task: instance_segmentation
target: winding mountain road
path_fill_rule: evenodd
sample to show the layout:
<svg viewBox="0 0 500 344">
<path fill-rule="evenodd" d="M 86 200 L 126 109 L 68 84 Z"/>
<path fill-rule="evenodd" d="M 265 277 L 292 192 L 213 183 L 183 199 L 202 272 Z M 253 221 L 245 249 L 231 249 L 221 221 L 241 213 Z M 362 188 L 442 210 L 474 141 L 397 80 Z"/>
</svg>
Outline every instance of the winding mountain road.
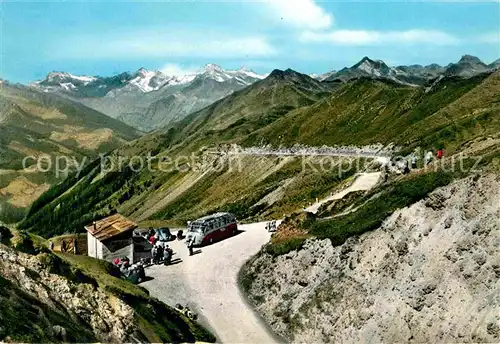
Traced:
<svg viewBox="0 0 500 344">
<path fill-rule="evenodd" d="M 169 266 L 154 266 L 147 269 L 146 273 L 154 279 L 141 284 L 150 291 L 151 295 L 172 306 L 178 303 L 187 304 L 200 315 L 200 322 L 214 332 L 219 342 L 226 343 L 275 343 L 279 340 L 268 330 L 265 325 L 247 303 L 239 289 L 237 281 L 237 276 L 240 269 L 247 260 L 258 252 L 261 247 L 270 240 L 270 234 L 266 231 L 265 222 L 238 226 L 242 233 L 225 240 L 200 249 L 200 253 L 190 256 L 184 242 L 175 241 L 168 244 L 175 252 L 174 259 L 183 259 L 180 263 Z"/>
<path fill-rule="evenodd" d="M 239 225 L 240 234 L 209 246 L 196 250 L 197 254 L 189 256 L 188 251 L 183 241 L 175 241 L 168 243 L 175 252 L 174 259 L 175 264 L 170 266 L 153 266 L 147 269 L 147 275 L 153 278 L 142 285 L 150 291 L 151 295 L 172 306 L 178 303 L 187 304 L 200 315 L 200 322 L 213 331 L 220 343 L 247 343 L 258 344 L 276 343 L 281 341 L 272 334 L 247 302 L 238 287 L 237 276 L 239 271 L 246 261 L 258 252 L 262 246 L 270 240 L 270 235 L 265 228 L 266 222 Z M 311 206 L 307 211 L 316 212 L 322 204 L 330 200 L 343 198 L 350 191 L 367 190 L 375 186 L 380 177 L 380 172 L 360 174 L 350 187 L 334 195 Z"/>
</svg>

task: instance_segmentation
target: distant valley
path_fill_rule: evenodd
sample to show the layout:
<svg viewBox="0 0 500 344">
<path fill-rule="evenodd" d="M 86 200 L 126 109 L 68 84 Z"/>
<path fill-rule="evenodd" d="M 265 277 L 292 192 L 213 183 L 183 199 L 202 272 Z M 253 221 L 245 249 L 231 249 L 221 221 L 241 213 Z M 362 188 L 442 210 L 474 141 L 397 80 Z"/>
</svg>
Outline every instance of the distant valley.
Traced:
<svg viewBox="0 0 500 344">
<path fill-rule="evenodd" d="M 1 82 L 0 88 L 0 220 L 16 221 L 22 218 L 26 209 L 38 196 L 52 185 L 63 180 L 67 173 L 57 176 L 55 169 L 56 159 L 60 158 L 61 170 L 74 171 L 77 164 L 90 162 L 100 153 L 109 152 L 138 137 L 140 133 L 122 122 L 111 118 L 97 111 L 78 103 L 54 94 L 40 92 L 28 87 Z M 72 165 L 66 166 L 68 160 Z M 62 157 L 68 157 L 64 161 Z"/>
</svg>

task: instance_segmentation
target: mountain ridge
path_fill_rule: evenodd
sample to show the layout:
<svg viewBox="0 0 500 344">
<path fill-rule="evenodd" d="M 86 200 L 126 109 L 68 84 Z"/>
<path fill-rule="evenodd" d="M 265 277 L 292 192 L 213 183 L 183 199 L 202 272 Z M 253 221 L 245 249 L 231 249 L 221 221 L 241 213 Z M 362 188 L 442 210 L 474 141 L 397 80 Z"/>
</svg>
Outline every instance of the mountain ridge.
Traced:
<svg viewBox="0 0 500 344">
<path fill-rule="evenodd" d="M 472 78 L 444 77 L 429 89 L 405 85 L 386 79 L 361 78 L 337 85 L 322 82 L 291 70 L 277 71 L 268 77 L 230 95 L 164 128 L 154 131 L 123 147 L 112 154 L 130 156 L 153 154 L 159 162 L 164 157 L 171 159 L 201 154 L 209 147 L 221 147 L 234 144 L 244 147 L 292 147 L 296 145 L 315 147 L 394 145 L 401 148 L 400 154 L 410 154 L 414 149 L 435 150 L 442 146 L 448 154 L 454 154 L 467 145 L 481 144 L 480 138 L 498 136 L 498 105 L 497 100 L 500 72 L 478 75 Z M 201 156 L 200 164 L 208 158 L 209 164 L 200 169 L 195 162 L 193 170 L 164 172 L 160 171 L 110 175 L 97 184 L 87 186 L 112 190 L 87 201 L 70 193 L 59 200 L 49 199 L 50 207 L 65 206 L 59 211 L 60 225 L 42 213 L 33 214 L 22 224 L 23 228 L 42 233 L 50 228 L 57 234 L 65 222 L 72 228 L 80 228 L 77 219 L 64 217 L 68 212 L 73 213 L 71 199 L 82 199 L 86 206 L 78 211 L 89 221 L 92 217 L 106 215 L 100 204 L 106 204 L 127 216 L 147 221 L 163 221 L 170 225 L 177 225 L 211 211 L 236 210 L 241 218 L 263 214 L 267 216 L 280 216 L 325 192 L 326 181 L 339 182 L 337 173 L 328 176 L 318 173 L 301 183 L 301 162 L 288 159 L 278 162 L 258 156 L 243 157 L 244 168 L 227 171 L 214 169 L 218 159 L 224 160 L 224 153 L 220 155 Z M 258 201 L 291 178 L 296 178 L 296 187 L 287 186 L 286 196 L 279 202 L 252 208 Z M 86 190 L 84 183 L 79 189 Z M 268 176 L 277 173 L 275 177 Z"/>
<path fill-rule="evenodd" d="M 4 82 L 0 88 L 0 220 L 7 222 L 20 219 L 31 202 L 69 172 L 75 170 L 77 164 L 84 163 L 121 146 L 139 137 L 138 131 L 121 122 L 87 107 L 82 104 L 54 94 L 45 93 L 20 85 L 14 85 Z M 60 171 L 56 169 L 57 160 L 60 164 Z"/>
<path fill-rule="evenodd" d="M 220 82 L 226 81 L 233 78 L 237 78 L 242 82 L 248 84 L 252 82 L 252 79 L 261 79 L 265 77 L 243 67 L 237 70 L 226 70 L 215 64 L 207 64 L 203 68 L 196 72 L 182 75 L 170 75 L 158 70 L 151 70 L 141 67 L 135 72 L 125 72 L 111 76 L 97 76 L 75 75 L 71 73 L 62 71 L 57 71 L 49 72 L 45 78 L 31 83 L 30 86 L 40 89 L 47 92 L 73 92 L 75 96 L 105 96 L 111 90 L 129 86 L 134 87 L 143 93 L 147 93 L 160 90 L 165 87 L 188 84 L 194 80 L 198 76 L 208 77 Z M 100 93 L 96 93 L 93 95 L 85 93 L 79 93 L 79 87 L 97 87 L 106 88 Z M 121 83 L 112 82 L 119 78 Z"/>
<path fill-rule="evenodd" d="M 214 64 L 207 64 L 197 72 L 176 76 L 169 76 L 159 71 L 151 71 L 142 67 L 134 73 L 126 72 L 110 77 L 77 76 L 66 72 L 50 72 L 44 80 L 31 84 L 31 86 L 43 91 L 67 97 L 146 132 L 167 126 L 173 122 L 180 121 L 190 114 L 210 105 L 219 100 L 258 81 L 267 79 L 274 80 L 285 76 L 279 73 L 303 75 L 290 69 L 282 71 L 275 70 L 266 75 L 260 75 L 248 69 L 228 70 Z M 314 79 L 334 86 L 359 78 L 386 79 L 406 86 L 430 86 L 438 78 L 455 76 L 466 78 L 497 69 L 500 65 L 500 59 L 487 65 L 478 58 L 471 55 L 464 55 L 456 62 L 443 67 L 435 63 L 424 66 L 417 64 L 391 67 L 381 60 L 373 59 L 366 56 L 352 66 L 318 75 L 308 75 Z"/>
<path fill-rule="evenodd" d="M 82 103 L 111 117 L 116 118 L 142 131 L 149 131 L 167 125 L 173 121 L 180 120 L 190 113 L 209 105 L 218 100 L 265 77 L 245 68 L 241 68 L 237 70 L 227 70 L 215 64 L 207 64 L 197 72 L 178 76 L 169 76 L 160 71 L 151 71 L 142 67 L 134 73 L 125 72 L 111 77 L 99 77 L 77 76 L 64 72 L 52 72 L 43 80 L 31 84 L 30 86 L 44 92 L 54 93 Z"/>
<path fill-rule="evenodd" d="M 416 64 L 406 66 L 402 65 L 394 67 L 390 67 L 383 60 L 374 60 L 366 56 L 351 67 L 345 67 L 324 79 L 326 81 L 339 81 L 344 82 L 361 77 L 386 78 L 405 85 L 418 86 L 422 86 L 427 84 L 440 76 L 456 76 L 468 78 L 484 72 L 492 71 L 500 65 L 499 60 L 494 61 L 491 65 L 487 65 L 477 57 L 470 55 L 464 55 L 455 63 L 451 63 L 447 66 L 441 66 L 435 63 L 424 66 Z"/>
</svg>

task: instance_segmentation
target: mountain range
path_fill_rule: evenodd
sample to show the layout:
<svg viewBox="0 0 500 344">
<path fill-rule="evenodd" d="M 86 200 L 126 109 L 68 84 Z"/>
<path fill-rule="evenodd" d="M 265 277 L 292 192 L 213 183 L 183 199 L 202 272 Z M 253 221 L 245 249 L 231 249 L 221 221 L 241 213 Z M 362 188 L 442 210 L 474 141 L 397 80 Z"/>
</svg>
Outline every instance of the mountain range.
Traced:
<svg viewBox="0 0 500 344">
<path fill-rule="evenodd" d="M 184 118 L 188 115 L 213 103 L 266 77 L 244 68 L 237 70 L 226 70 L 215 64 L 208 64 L 197 73 L 175 76 L 167 75 L 160 71 L 152 71 L 142 68 L 133 73 L 125 72 L 111 77 L 89 76 L 79 76 L 64 72 L 50 72 L 45 79 L 33 83 L 29 86 L 45 92 L 55 93 L 70 98 L 146 132 L 169 125 Z M 310 77 L 325 83 L 335 84 L 344 83 L 361 77 L 388 79 L 401 84 L 413 86 L 420 86 L 428 84 L 441 76 L 455 76 L 466 78 L 491 70 L 497 69 L 500 65 L 500 59 L 488 65 L 482 62 L 479 58 L 465 54 L 458 62 L 443 66 L 432 64 L 426 66 L 416 65 L 390 67 L 383 61 L 365 57 L 353 66 Z"/>
<path fill-rule="evenodd" d="M 447 333 L 446 341 L 494 341 L 498 336 L 495 302 L 477 304 L 469 295 L 489 296 L 494 292 L 497 273 L 498 205 L 498 174 L 500 170 L 500 72 L 498 62 L 488 65 L 466 55 L 459 62 L 443 67 L 438 65 L 389 67 L 383 62 L 365 58 L 352 67 L 316 79 L 292 70 L 273 70 L 267 77 L 242 83 L 240 78 L 213 67 L 189 80 L 178 78 L 170 84 L 160 75 L 141 70 L 129 79 L 123 75 L 99 86 L 110 91 L 101 96 L 76 96 L 65 75 L 51 77 L 52 86 L 33 86 L 48 92 L 2 83 L 0 91 L 0 143 L 13 163 L 30 154 L 89 154 L 105 151 L 117 161 L 131 162 L 138 157 L 149 158 L 147 167 L 136 169 L 137 164 L 101 171 L 98 158 L 78 173 L 53 186 L 34 201 L 17 228 L 47 238 L 69 233 L 86 233 L 83 225 L 117 212 L 136 221 L 142 227 L 185 226 L 186 222 L 214 212 L 231 212 L 242 223 L 253 223 L 286 218 L 268 244 L 239 272 L 238 281 L 273 329 L 290 341 L 327 341 L 340 331 L 346 340 L 353 337 L 353 320 L 364 329 L 360 337 L 384 334 L 380 341 L 429 341 Z M 204 92 L 212 93 L 217 90 L 228 95 L 184 116 L 177 112 L 167 126 L 139 137 L 133 128 L 73 100 L 129 99 L 123 111 L 135 100 L 149 109 L 154 102 L 158 108 L 155 113 L 174 111 L 168 106 L 183 95 L 185 104 Z M 331 146 L 363 149 L 383 146 L 400 157 L 420 156 L 417 169 L 404 174 L 385 173 L 380 160 L 362 156 L 326 156 L 313 153 Z M 26 196 L 22 185 L 44 178 L 28 169 L 20 178 L 12 165 L 0 170 L 0 200 L 10 204 L 33 201 L 39 192 Z M 138 305 L 144 305 L 148 298 L 104 283 L 102 270 L 97 270 L 98 286 Z M 147 322 L 159 320 L 151 312 L 169 314 L 167 310 L 148 307 L 134 309 L 147 333 L 154 334 Z M 356 175 L 376 177 L 373 190 L 348 192 L 358 181 Z M 162 330 L 166 337 L 147 337 L 143 341 L 208 341 L 210 336 L 177 338 Z M 310 205 L 340 191 L 346 196 L 321 205 L 317 215 L 302 211 Z M 280 147 L 298 148 L 310 153 L 303 155 L 259 154 Z M 72 86 L 90 91 L 96 77 L 73 77 Z M 422 153 L 444 149 L 444 158 L 424 165 Z M 418 320 L 388 328 L 403 313 Z M 398 305 L 391 312 L 376 313 L 387 300 Z M 464 316 L 442 322 L 443 309 Z M 176 328 L 172 323 L 154 323 L 154 329 Z M 469 304 L 476 305 L 486 317 L 476 317 Z M 455 327 L 481 319 L 462 332 Z M 159 103 L 156 93 L 176 98 Z M 30 325 L 41 313 L 30 308 L 28 313 L 38 315 L 27 320 Z M 36 270 L 22 276 L 40 280 Z M 164 119 L 151 115 L 150 124 Z M 35 258 L 37 267 L 47 259 Z M 7 308 L 14 297 L 6 295 Z M 46 181 L 41 190 L 46 190 L 52 181 Z M 339 322 L 337 314 L 349 314 Z M 379 287 L 388 279 L 387 289 Z"/>
<path fill-rule="evenodd" d="M 451 63 L 446 66 L 441 66 L 437 64 L 431 64 L 426 66 L 416 65 L 389 67 L 383 60 L 375 60 L 365 57 L 360 61 L 351 67 L 342 69 L 336 72 L 331 72 L 317 77 L 320 81 L 337 82 L 344 82 L 361 77 L 382 78 L 391 80 L 403 84 L 417 86 L 424 85 L 441 76 L 455 76 L 467 78 L 485 72 L 496 69 L 500 67 L 500 58 L 489 65 L 487 65 L 478 58 L 470 55 L 463 55 L 459 61 L 455 63 Z"/>
<path fill-rule="evenodd" d="M 160 71 L 151 71 L 141 68 L 135 73 L 123 73 L 110 77 L 99 77 L 77 76 L 64 72 L 50 72 L 45 79 L 31 84 L 34 88 L 47 92 L 56 93 L 62 96 L 70 98 L 144 131 L 148 131 L 167 125 L 228 95 L 233 92 L 243 88 L 264 77 L 244 68 L 237 70 L 226 70 L 214 64 L 209 64 L 197 73 L 180 76 L 169 76 Z"/>
<path fill-rule="evenodd" d="M 344 82 L 323 82 L 292 70 L 272 70 L 268 76 L 209 105 L 164 128 L 156 130 L 122 147 L 113 153 L 125 157 L 152 154 L 157 161 L 181 161 L 192 154 L 197 157 L 192 169 L 186 168 L 120 173 L 109 173 L 96 183 L 92 183 L 98 172 L 90 171 L 88 177 L 80 176 L 81 182 L 66 194 L 66 187 L 56 192 L 62 197 L 42 199 L 38 206 L 46 209 L 31 213 L 20 227 L 45 235 L 61 234 L 67 228 L 81 228 L 83 218 L 88 221 L 115 210 L 146 225 L 181 225 L 188 220 L 216 211 L 228 211 L 243 219 L 252 217 L 256 220 L 281 216 L 302 208 L 305 203 L 323 195 L 334 184 L 346 177 L 328 169 L 310 173 L 303 170 L 301 158 L 267 158 L 260 156 L 243 156 L 237 160 L 237 168 L 226 167 L 231 156 L 222 154 L 229 144 L 243 147 L 344 146 L 395 145 L 402 148 L 400 154 L 408 154 L 418 147 L 424 151 L 444 147 L 447 154 L 453 154 L 470 147 L 488 147 L 483 156 L 491 156 L 497 149 L 498 136 L 500 71 L 482 73 L 470 78 L 462 78 L 456 75 L 437 77 L 429 87 L 408 85 L 386 78 L 360 77 Z M 52 210 L 61 205 L 56 217 L 50 216 Z M 82 204 L 75 215 L 74 200 Z M 89 187 L 98 191 L 88 194 Z"/>
</svg>

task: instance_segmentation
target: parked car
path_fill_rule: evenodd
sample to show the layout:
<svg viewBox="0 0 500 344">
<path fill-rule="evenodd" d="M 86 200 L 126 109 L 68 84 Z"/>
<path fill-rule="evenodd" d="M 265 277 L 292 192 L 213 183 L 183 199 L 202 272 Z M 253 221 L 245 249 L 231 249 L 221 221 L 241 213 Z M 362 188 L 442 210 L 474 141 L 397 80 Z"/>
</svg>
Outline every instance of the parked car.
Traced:
<svg viewBox="0 0 500 344">
<path fill-rule="evenodd" d="M 163 227 L 156 230 L 157 239 L 160 241 L 172 241 L 176 239 L 176 236 L 173 235 L 168 227 Z"/>
</svg>

